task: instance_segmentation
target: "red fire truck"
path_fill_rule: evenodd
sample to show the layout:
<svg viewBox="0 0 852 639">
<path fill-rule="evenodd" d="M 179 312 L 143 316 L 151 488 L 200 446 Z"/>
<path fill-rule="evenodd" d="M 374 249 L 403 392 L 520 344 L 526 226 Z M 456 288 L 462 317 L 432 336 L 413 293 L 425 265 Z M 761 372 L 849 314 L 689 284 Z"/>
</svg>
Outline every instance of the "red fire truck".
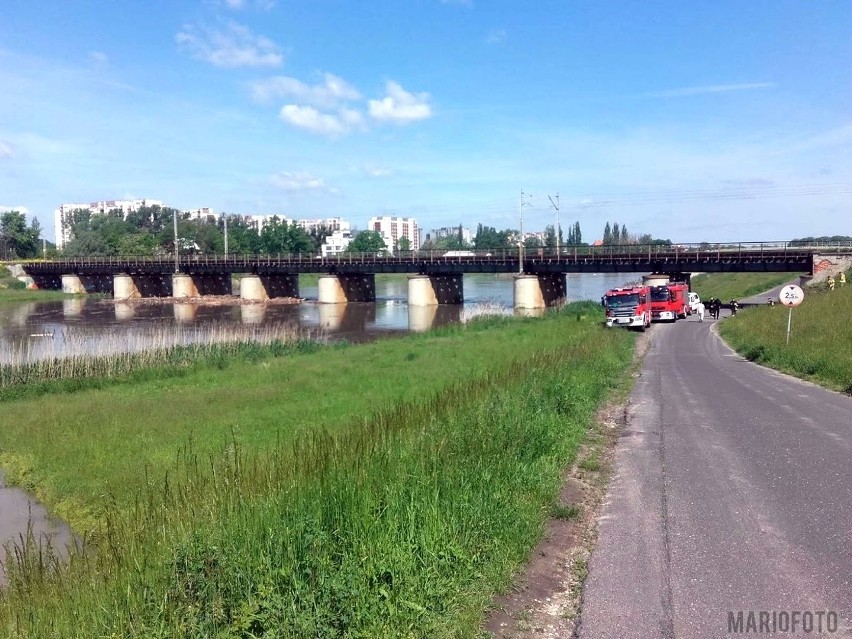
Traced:
<svg viewBox="0 0 852 639">
<path fill-rule="evenodd" d="M 635 287 L 610 289 L 605 295 L 602 300 L 606 315 L 606 326 L 611 327 L 615 326 L 634 327 L 643 332 L 651 323 L 651 305 L 650 290 L 648 286 L 639 286 Z"/>
<path fill-rule="evenodd" d="M 688 286 L 684 283 L 677 283 L 671 282 L 665 285 L 650 287 L 651 312 L 653 321 L 669 321 L 674 322 L 679 318 L 684 318 L 692 312 L 688 301 Z"/>
</svg>

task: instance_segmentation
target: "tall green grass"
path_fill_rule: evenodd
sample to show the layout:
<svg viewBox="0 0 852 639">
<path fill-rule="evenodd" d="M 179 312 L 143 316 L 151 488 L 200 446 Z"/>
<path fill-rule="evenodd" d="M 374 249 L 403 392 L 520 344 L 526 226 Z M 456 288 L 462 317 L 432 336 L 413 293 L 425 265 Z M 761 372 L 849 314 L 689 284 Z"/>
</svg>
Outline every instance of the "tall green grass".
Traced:
<svg viewBox="0 0 852 639">
<path fill-rule="evenodd" d="M 9 482 L 25 487 L 80 532 L 94 527 L 108 498 L 127 508 L 147 481 L 158 482 L 174 464 L 176 451 L 190 442 L 200 455 L 223 449 L 234 435 L 249 451 L 272 446 L 276 441 L 296 439 L 317 428 L 338 429 L 390 407 L 401 399 L 422 400 L 450 385 L 508 366 L 513 361 L 552 347 L 565 339 L 567 324 L 574 331 L 594 331 L 601 311 L 581 305 L 540 319 L 489 318 L 420 335 L 360 345 L 328 346 L 315 352 L 298 349 L 278 358 L 258 350 L 250 357 L 225 357 L 196 362 L 186 369 L 140 368 L 123 379 L 96 377 L 73 382 L 72 393 L 47 393 L 3 402 L 0 411 L 0 464 Z M 66 390 L 60 381 L 52 388 Z"/>
<path fill-rule="evenodd" d="M 698 293 L 702 300 L 716 297 L 726 302 L 731 299 L 740 299 L 761 293 L 774 287 L 796 279 L 796 273 L 771 273 L 723 273 L 701 274 L 693 277 L 691 281 L 692 289 Z"/>
<path fill-rule="evenodd" d="M 558 492 L 563 468 L 571 462 L 598 405 L 630 362 L 632 336 L 624 331 L 605 331 L 579 314 L 528 321 L 486 320 L 482 333 L 506 345 L 526 332 L 536 332 L 533 345 L 498 366 L 468 372 L 432 392 L 369 413 L 360 410 L 338 428 L 304 430 L 299 438 L 279 438 L 271 448 L 246 448 L 236 436 L 220 453 L 211 455 L 184 447 L 173 475 L 141 492 L 131 508 L 107 508 L 100 533 L 84 553 L 75 554 L 67 568 L 49 569 L 50 561 L 26 563 L 13 570 L 9 590 L 0 597 L 0 632 L 12 637 L 462 637 L 475 636 L 483 610 L 495 590 L 508 586 L 510 576 L 535 543 Z M 461 352 L 475 330 L 446 331 L 428 345 L 434 350 L 442 340 Z M 530 331 L 531 321 L 560 327 L 555 347 L 549 330 Z"/>
<path fill-rule="evenodd" d="M 724 338 L 739 352 L 748 359 L 852 394 L 852 331 L 849 326 L 852 315 L 852 286 L 848 285 L 830 292 L 824 286 L 805 289 L 805 299 L 801 305 L 793 309 L 791 339 L 788 347 L 786 340 L 788 309 L 779 305 L 751 308 L 722 323 L 720 330 Z"/>
</svg>

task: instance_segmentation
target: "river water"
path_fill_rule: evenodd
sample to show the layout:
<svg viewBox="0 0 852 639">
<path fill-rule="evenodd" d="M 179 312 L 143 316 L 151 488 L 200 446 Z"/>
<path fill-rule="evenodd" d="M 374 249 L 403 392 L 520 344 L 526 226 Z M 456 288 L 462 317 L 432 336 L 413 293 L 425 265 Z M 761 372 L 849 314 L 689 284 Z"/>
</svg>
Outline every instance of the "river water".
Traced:
<svg viewBox="0 0 852 639">
<path fill-rule="evenodd" d="M 464 276 L 464 304 L 459 306 L 411 307 L 407 305 L 407 279 L 403 276 L 376 276 L 376 303 L 330 305 L 317 303 L 317 287 L 308 280 L 299 288 L 304 300 L 301 304 L 204 304 L 149 301 L 123 303 L 103 299 L 81 298 L 42 302 L 6 303 L 0 305 L 0 363 L 22 362 L 55 357 L 133 350 L 164 344 L 197 341 L 204 335 L 224 327 L 249 327 L 253 330 L 286 326 L 335 339 L 362 341 L 388 334 L 423 331 L 450 323 L 462 321 L 486 308 L 491 312 L 512 313 L 513 279 L 506 275 L 473 274 Z M 597 300 L 610 288 L 641 280 L 641 274 L 570 274 L 566 276 L 569 301 Z"/>
</svg>

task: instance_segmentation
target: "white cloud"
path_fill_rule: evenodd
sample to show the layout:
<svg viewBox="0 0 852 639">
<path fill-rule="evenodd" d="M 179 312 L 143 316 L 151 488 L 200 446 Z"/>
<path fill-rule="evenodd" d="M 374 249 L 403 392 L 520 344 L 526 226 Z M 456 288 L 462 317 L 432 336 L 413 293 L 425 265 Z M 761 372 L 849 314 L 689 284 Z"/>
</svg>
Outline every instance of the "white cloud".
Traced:
<svg viewBox="0 0 852 639">
<path fill-rule="evenodd" d="M 344 80 L 330 73 L 324 73 L 322 82 L 310 85 L 292 77 L 278 76 L 255 82 L 250 85 L 252 96 L 258 102 L 266 103 L 276 98 L 288 98 L 309 105 L 322 108 L 329 108 L 345 101 L 361 100 L 362 96 L 358 91 Z"/>
<path fill-rule="evenodd" d="M 324 191 L 328 190 L 323 180 L 306 172 L 295 172 L 283 171 L 273 175 L 270 179 L 270 184 L 275 187 L 282 190 L 292 192 L 319 191 Z"/>
<path fill-rule="evenodd" d="M 1 141 L 0 142 L 0 159 L 7 158 L 12 158 L 13 156 L 12 148 L 7 144 Z"/>
<path fill-rule="evenodd" d="M 189 52 L 193 57 L 223 68 L 250 67 L 279 67 L 283 62 L 283 55 L 277 45 L 267 38 L 253 34 L 248 28 L 235 22 L 228 22 L 223 29 L 199 29 L 192 25 L 188 25 L 175 36 L 176 43 Z"/>
<path fill-rule="evenodd" d="M 252 6 L 262 10 L 269 10 L 273 8 L 275 4 L 274 0 L 255 0 L 253 3 L 248 0 L 222 0 L 222 4 L 228 8 L 234 10 L 241 10 L 246 8 Z"/>
<path fill-rule="evenodd" d="M 491 44 L 499 44 L 505 41 L 507 34 L 504 29 L 493 29 L 487 34 L 486 39 L 486 43 Z"/>
<path fill-rule="evenodd" d="M 305 106 L 290 104 L 282 107 L 279 116 L 282 120 L 291 125 L 300 128 L 319 134 L 331 136 L 340 136 L 363 126 L 363 115 L 354 109 L 341 108 L 335 113 L 324 113 L 310 106 Z"/>
<path fill-rule="evenodd" d="M 385 177 L 391 176 L 393 172 L 391 169 L 382 166 L 368 165 L 364 169 L 368 176 L 376 178 Z"/>
<path fill-rule="evenodd" d="M 105 65 L 109 62 L 108 57 L 104 52 L 98 51 L 90 51 L 88 55 L 89 60 L 93 63 L 99 65 Z"/>
<path fill-rule="evenodd" d="M 751 83 L 720 85 L 709 85 L 680 88 L 648 93 L 647 97 L 684 97 L 688 96 L 731 92 L 749 90 L 776 88 L 777 85 L 773 82 L 760 82 L 758 83 Z"/>
<path fill-rule="evenodd" d="M 30 213 L 28 207 L 24 206 L 10 206 L 0 205 L 0 213 L 15 211 L 21 213 L 25 215 L 29 215 Z"/>
<path fill-rule="evenodd" d="M 389 81 L 386 85 L 387 96 L 380 100 L 369 100 L 369 113 L 375 120 L 395 122 L 401 124 L 427 119 L 432 116 L 432 110 L 428 102 L 429 96 L 426 92 L 415 95 L 405 91 L 397 82 Z"/>
</svg>

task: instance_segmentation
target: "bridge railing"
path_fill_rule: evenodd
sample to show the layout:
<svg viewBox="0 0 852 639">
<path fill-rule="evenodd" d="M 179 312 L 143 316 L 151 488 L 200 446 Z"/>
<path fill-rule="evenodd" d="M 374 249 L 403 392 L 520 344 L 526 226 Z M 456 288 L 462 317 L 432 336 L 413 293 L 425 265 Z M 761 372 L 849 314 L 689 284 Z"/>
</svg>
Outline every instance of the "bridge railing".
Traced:
<svg viewBox="0 0 852 639">
<path fill-rule="evenodd" d="M 176 263 L 174 254 L 154 256 L 131 255 L 125 256 L 93 256 L 61 258 L 49 261 L 53 266 L 82 267 L 143 267 L 158 266 L 162 267 L 194 265 L 225 266 L 230 268 L 253 267 L 260 265 L 279 266 L 334 265 L 381 263 L 385 264 L 418 262 L 437 263 L 457 263 L 520 260 L 519 249 L 515 248 L 470 250 L 430 250 L 365 253 L 345 252 L 334 255 L 323 256 L 312 253 L 276 254 L 180 254 Z M 723 259 L 762 256 L 785 256 L 800 255 L 818 250 L 822 252 L 846 250 L 852 252 L 852 247 L 832 246 L 802 246 L 785 241 L 770 242 L 649 244 L 605 245 L 601 246 L 527 247 L 523 249 L 523 262 L 594 262 L 598 261 L 660 259 L 679 261 L 693 259 Z"/>
</svg>

